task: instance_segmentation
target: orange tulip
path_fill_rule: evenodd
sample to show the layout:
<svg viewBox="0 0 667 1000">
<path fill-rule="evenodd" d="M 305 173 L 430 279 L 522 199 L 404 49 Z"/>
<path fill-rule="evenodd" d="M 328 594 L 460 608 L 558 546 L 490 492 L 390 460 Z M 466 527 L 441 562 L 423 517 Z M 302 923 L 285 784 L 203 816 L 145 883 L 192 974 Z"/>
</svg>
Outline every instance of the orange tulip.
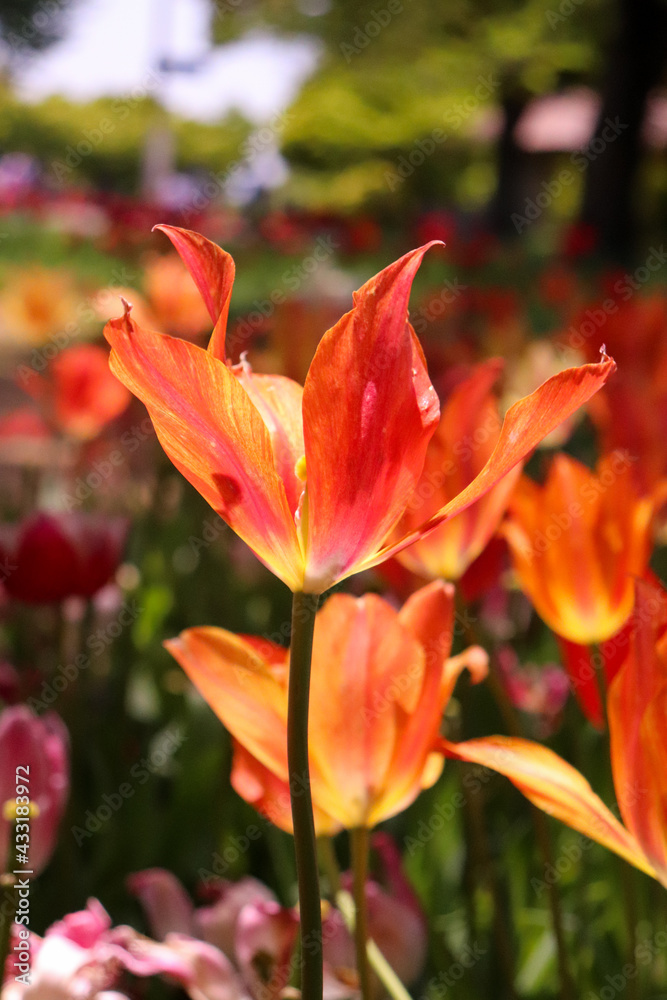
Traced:
<svg viewBox="0 0 667 1000">
<path fill-rule="evenodd" d="M 39 345 L 72 326 L 72 318 L 82 315 L 80 294 L 71 275 L 63 270 L 36 266 L 15 268 L 5 275 L 4 288 L 0 294 L 0 342 L 13 342 L 25 345 Z"/>
<path fill-rule="evenodd" d="M 368 281 L 355 295 L 353 309 L 322 337 L 303 387 L 285 377 L 253 374 L 246 361 L 232 368 L 225 364 L 225 333 L 234 273 L 232 257 L 196 233 L 163 226 L 194 278 L 215 325 L 207 352 L 187 342 L 140 329 L 127 311 L 104 331 L 113 348 L 111 362 L 115 374 L 146 404 L 164 448 L 176 466 L 259 557 L 291 590 L 318 594 L 352 574 L 382 562 L 446 518 L 465 509 L 507 474 L 542 438 L 601 387 L 616 366 L 610 358 L 559 374 L 509 410 L 495 450 L 486 466 L 467 488 L 406 537 L 389 542 L 421 475 L 426 449 L 439 417 L 438 400 L 427 374 L 423 353 L 406 316 L 412 280 L 428 245 L 409 253 Z"/>
<path fill-rule="evenodd" d="M 104 347 L 92 344 L 80 344 L 65 349 L 52 361 L 45 376 L 40 375 L 30 368 L 19 369 L 19 380 L 27 393 L 40 404 L 45 415 L 58 429 L 74 438 L 84 441 L 97 437 L 107 425 L 122 413 L 129 405 L 132 396 L 109 374 L 108 353 Z"/>
<path fill-rule="evenodd" d="M 535 805 L 617 853 L 667 886 L 667 728 L 665 724 L 667 709 L 667 593 L 641 581 L 637 585 L 637 597 L 628 655 L 608 689 L 608 711 L 614 784 L 624 827 L 594 793 L 582 775 L 549 749 L 522 739 L 493 737 L 454 744 L 443 741 L 442 749 L 449 756 L 482 764 L 505 774 Z"/>
<path fill-rule="evenodd" d="M 630 472 L 631 460 L 626 453 L 617 452 L 604 457 L 594 473 L 565 454 L 556 455 L 543 487 L 523 478 L 510 501 L 508 522 L 503 527 L 521 587 L 530 598 L 539 614 L 556 634 L 573 643 L 586 644 L 607 640 L 620 629 L 630 616 L 634 601 L 634 577 L 644 575 L 650 555 L 654 503 L 649 497 L 638 497 Z"/>
<path fill-rule="evenodd" d="M 486 674 L 486 655 L 477 646 L 449 660 L 453 622 L 453 586 L 437 581 L 416 592 L 398 613 L 384 600 L 372 594 L 359 598 L 335 593 L 317 614 L 314 637 L 309 734 L 309 763 L 317 833 L 372 826 L 406 808 L 442 772 L 442 755 L 433 753 L 443 712 L 460 672 L 467 665 L 477 681 Z M 165 644 L 235 739 L 232 784 L 241 795 L 285 830 L 292 830 L 287 762 L 288 650 L 264 639 L 235 635 L 219 628 L 192 628 Z"/>
<path fill-rule="evenodd" d="M 455 388 L 444 406 L 439 424 L 429 444 L 421 477 L 398 530 L 406 533 L 415 529 L 459 494 L 479 474 L 491 457 L 500 435 L 501 423 L 493 387 L 502 370 L 503 361 L 491 360 L 478 365 L 472 374 Z M 408 569 L 424 578 L 458 580 L 487 545 L 500 523 L 522 468 L 520 462 L 478 501 L 456 516 L 447 520 L 414 544 L 403 550 L 397 558 Z"/>
<path fill-rule="evenodd" d="M 591 328 L 598 330 L 601 318 L 604 326 L 604 338 L 619 363 L 619 375 L 605 391 L 599 394 L 590 408 L 590 416 L 596 427 L 605 451 L 626 450 L 636 458 L 632 473 L 641 491 L 648 492 L 667 474 L 665 439 L 667 432 L 667 342 L 664 334 L 667 324 L 667 297 L 663 291 L 653 291 L 645 295 L 632 294 L 625 302 L 618 298 L 618 286 L 622 281 L 614 283 L 613 308 L 610 312 L 601 310 L 599 302 L 591 303 L 570 325 L 564 337 L 567 342 L 583 350 L 588 357 L 594 356 L 597 336 L 591 336 Z"/>
<path fill-rule="evenodd" d="M 189 273 L 186 271 L 176 255 L 170 254 L 154 258 L 149 261 L 144 270 L 144 284 L 150 305 L 157 318 L 160 329 L 191 339 L 195 338 L 206 331 L 208 326 L 208 312 Z"/>
</svg>

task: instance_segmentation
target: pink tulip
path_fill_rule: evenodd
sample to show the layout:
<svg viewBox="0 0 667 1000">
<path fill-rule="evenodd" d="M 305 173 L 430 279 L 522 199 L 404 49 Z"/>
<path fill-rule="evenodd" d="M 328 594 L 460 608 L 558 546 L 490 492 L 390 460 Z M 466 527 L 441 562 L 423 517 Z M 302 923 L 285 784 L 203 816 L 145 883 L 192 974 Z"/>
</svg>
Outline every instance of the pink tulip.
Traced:
<svg viewBox="0 0 667 1000">
<path fill-rule="evenodd" d="M 64 811 L 69 791 L 69 735 L 61 719 L 52 711 L 38 718 L 26 706 L 18 705 L 5 709 L 0 715 L 0 805 L 17 802 L 17 783 L 27 787 L 30 801 L 36 808 L 36 814 L 29 817 L 29 836 L 28 849 L 25 855 L 19 855 L 20 868 L 24 859 L 28 862 L 25 866 L 26 875 L 39 873 L 46 865 L 56 844 L 58 827 Z M 0 813 L 0 862 L 4 870 L 15 868 L 12 839 L 13 825 L 5 813 Z"/>
<path fill-rule="evenodd" d="M 273 996 L 278 996 L 288 984 L 290 972 L 290 963 L 299 925 L 299 918 L 293 910 L 284 908 L 275 902 L 258 901 L 247 905 L 240 911 L 236 929 L 235 948 L 241 972 L 253 995 L 261 1000 L 265 997 L 268 989 Z"/>
<path fill-rule="evenodd" d="M 548 663 L 543 665 L 529 664 L 522 667 L 514 650 L 508 645 L 499 649 L 497 658 L 501 676 L 509 697 L 516 707 L 534 717 L 534 728 L 539 736 L 546 737 L 555 731 L 562 711 L 570 692 L 570 683 L 566 673 L 558 664 Z"/>
<path fill-rule="evenodd" d="M 210 945 L 179 934 L 170 934 L 164 943 L 154 942 L 126 926 L 112 928 L 111 919 L 98 901 L 90 899 L 85 910 L 70 914 L 49 928 L 43 939 L 30 935 L 31 970 L 29 984 L 17 981 L 9 959 L 5 972 L 5 985 L 1 993 L 4 1000 L 127 1000 L 123 994 L 108 990 L 116 986 L 124 970 L 138 977 L 161 975 L 181 985 L 193 1000 L 244 1000 L 244 990 L 231 964 L 219 950 Z"/>
<path fill-rule="evenodd" d="M 69 1000 L 80 997 L 102 999 L 107 988 L 116 984 L 119 962 L 107 939 L 112 922 L 98 900 L 90 900 L 86 910 L 71 914 L 50 927 L 43 939 L 31 933 L 29 942 L 30 962 L 30 983 L 18 982 L 12 963 L 11 953 L 5 970 L 6 978 L 2 994 L 3 1000 Z"/>
<path fill-rule="evenodd" d="M 234 883 L 220 880 L 214 884 L 215 899 L 211 905 L 197 908 L 194 913 L 196 936 L 216 946 L 233 960 L 239 961 L 236 949 L 237 927 L 241 913 L 246 906 L 267 903 L 277 904 L 277 900 L 271 890 L 257 879 L 247 876 Z"/>
<path fill-rule="evenodd" d="M 236 962 L 235 946 L 236 928 L 241 910 L 247 905 L 262 902 L 276 902 L 274 894 L 261 882 L 251 877 L 246 877 L 234 883 L 219 879 L 214 882 L 211 889 L 214 899 L 211 905 L 195 909 L 179 880 L 171 873 L 163 869 L 153 868 L 130 875 L 127 880 L 128 889 L 138 897 L 147 916 L 152 934 L 159 940 L 164 940 L 168 933 L 189 934 L 213 945 Z"/>
<path fill-rule="evenodd" d="M 138 897 L 146 915 L 151 932 L 157 940 L 163 941 L 168 933 L 194 934 L 194 912 L 192 903 L 180 881 L 170 872 L 164 869 L 154 868 L 132 874 L 127 878 L 126 883 L 131 893 Z"/>
</svg>

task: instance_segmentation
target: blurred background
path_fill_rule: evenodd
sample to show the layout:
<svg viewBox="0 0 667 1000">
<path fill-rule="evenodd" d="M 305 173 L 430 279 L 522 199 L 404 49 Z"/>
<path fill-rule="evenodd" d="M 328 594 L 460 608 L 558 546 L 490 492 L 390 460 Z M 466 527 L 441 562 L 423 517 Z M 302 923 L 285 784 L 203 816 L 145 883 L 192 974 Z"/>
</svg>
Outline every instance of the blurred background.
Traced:
<svg viewBox="0 0 667 1000">
<path fill-rule="evenodd" d="M 371 5 L 320 0 L 286 3 L 239 0 L 144 0 L 31 0 L 1 4 L 2 50 L 2 206 L 55 212 L 72 197 L 83 200 L 77 224 L 103 230 L 113 223 L 113 207 L 133 198 L 164 212 L 218 209 L 228 216 L 229 238 L 243 221 L 277 211 L 293 220 L 322 215 L 357 224 L 356 243 L 428 221 L 446 230 L 455 225 L 469 236 L 481 227 L 498 237 L 520 237 L 543 250 L 561 246 L 564 227 L 589 227 L 589 241 L 605 252 L 626 258 L 642 239 L 659 237 L 667 213 L 665 51 L 665 9 L 661 0 L 528 0 L 524 3 L 473 2 Z"/>
<path fill-rule="evenodd" d="M 59 833 L 44 852 L 53 856 L 32 889 L 34 931 L 39 932 L 95 895 L 116 921 L 148 928 L 125 879 L 133 872 L 159 865 L 177 874 L 191 894 L 214 877 L 261 877 L 285 905 L 295 902 L 291 839 L 258 817 L 229 787 L 230 745 L 225 731 L 160 644 L 186 627 L 208 624 L 284 640 L 290 597 L 164 458 L 143 408 L 109 375 L 101 329 L 126 297 L 142 324 L 204 345 L 211 323 L 192 283 L 155 223 L 196 229 L 232 253 L 237 266 L 228 347 L 233 362 L 247 351 L 254 368 L 303 380 L 320 335 L 350 306 L 352 290 L 408 249 L 438 237 L 447 250 L 429 255 L 415 283 L 410 313 L 442 401 L 479 361 L 505 357 L 500 410 L 566 365 L 597 359 L 602 341 L 627 367 L 618 392 L 549 442 L 594 464 L 597 446 L 640 449 L 641 492 L 654 487 L 667 470 L 667 294 L 665 287 L 667 208 L 667 4 L 661 0 L 453 0 L 447 3 L 411 0 L 0 0 L 0 697 L 6 709 L 24 704 L 42 717 L 56 711 L 66 728 L 70 770 Z M 531 812 L 509 783 L 448 766 L 442 781 L 388 825 L 429 922 L 428 955 L 412 990 L 423 999 L 447 996 L 447 972 L 478 943 L 481 957 L 451 992 L 459 998 L 604 997 L 607 980 L 666 924 L 664 889 L 561 825 L 551 824 L 551 862 L 538 850 Z M 586 721 L 565 673 L 561 648 L 511 578 L 506 548 L 497 537 L 462 597 L 504 693 L 526 734 L 545 740 L 581 768 L 605 801 L 613 801 L 606 737 Z M 493 695 L 464 683 L 450 709 L 449 728 L 455 738 L 508 731 Z M 631 1000 L 667 998 L 667 952 L 654 946 L 648 962 L 622 987 Z M 347 581 L 348 591 L 380 590 L 398 605 L 411 583 L 397 566 Z M 133 982 L 130 996 L 176 997 L 174 986 Z M 664 526 L 652 562 L 659 575 L 664 559 Z M 555 925 L 551 884 L 557 882 L 561 909 Z M 544 452 L 539 452 L 530 471 L 544 473 Z M 254 823 L 262 835 L 239 848 Z M 576 990 L 567 993 L 564 952 Z"/>
</svg>

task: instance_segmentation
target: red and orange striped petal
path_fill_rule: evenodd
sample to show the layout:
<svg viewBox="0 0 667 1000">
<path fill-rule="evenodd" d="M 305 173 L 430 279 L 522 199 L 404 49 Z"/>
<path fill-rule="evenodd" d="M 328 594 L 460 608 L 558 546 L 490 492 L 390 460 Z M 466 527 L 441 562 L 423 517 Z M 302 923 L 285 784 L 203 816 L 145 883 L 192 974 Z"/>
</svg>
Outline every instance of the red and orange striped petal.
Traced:
<svg viewBox="0 0 667 1000">
<path fill-rule="evenodd" d="M 484 468 L 466 488 L 427 521 L 422 527 L 383 549 L 378 555 L 366 561 L 361 568 L 368 568 L 393 555 L 422 536 L 431 528 L 464 510 L 481 497 L 521 461 L 556 427 L 582 405 L 601 388 L 616 368 L 615 362 L 605 355 L 601 362 L 568 369 L 549 379 L 533 393 L 513 404 L 507 412 L 496 447 Z"/>
<path fill-rule="evenodd" d="M 524 739 L 494 736 L 455 744 L 442 740 L 441 749 L 447 756 L 480 764 L 497 771 L 509 778 L 534 805 L 611 850 L 653 877 L 657 877 L 656 872 L 637 840 L 614 816 L 579 772 L 548 748 Z"/>
<path fill-rule="evenodd" d="M 472 481 L 491 455 L 499 435 L 501 422 L 493 386 L 502 371 L 503 363 L 499 358 L 476 365 L 470 375 L 453 390 L 443 408 L 440 423 L 429 445 L 420 482 L 397 529 L 396 537 L 401 537 L 418 528 Z M 414 572 L 432 579 L 439 578 L 457 580 L 480 553 L 496 530 L 521 471 L 520 463 L 479 502 L 458 518 L 448 520 L 400 553 L 399 560 Z"/>
<path fill-rule="evenodd" d="M 622 815 L 629 828 L 641 842 L 648 856 L 667 882 L 667 726 L 667 593 L 643 581 L 638 581 L 636 587 L 636 601 L 627 659 L 610 685 L 608 695 L 608 712 L 613 776 Z"/>
<path fill-rule="evenodd" d="M 374 555 L 403 512 L 422 470 L 427 445 L 439 420 L 439 403 L 427 372 L 421 348 L 406 318 L 412 281 L 429 244 L 402 257 L 366 283 L 354 296 L 354 307 L 321 339 L 304 386 L 303 407 L 307 485 L 307 562 L 306 589 L 319 593 L 358 569 L 358 564 Z"/>
<path fill-rule="evenodd" d="M 232 257 L 218 246 L 196 232 L 167 225 L 158 225 L 153 228 L 165 233 L 171 241 L 190 273 L 205 303 L 214 326 L 208 349 L 218 360 L 225 361 L 225 340 L 229 306 L 235 274 L 235 266 Z"/>
<path fill-rule="evenodd" d="M 295 526 L 284 485 L 276 469 L 271 436 L 262 417 L 233 373 L 210 353 L 187 342 L 140 329 L 127 311 L 123 317 L 106 324 L 105 335 L 113 348 L 110 361 L 113 373 L 145 403 L 163 448 L 176 467 L 267 566 L 293 590 L 302 589 L 303 562 Z"/>
</svg>

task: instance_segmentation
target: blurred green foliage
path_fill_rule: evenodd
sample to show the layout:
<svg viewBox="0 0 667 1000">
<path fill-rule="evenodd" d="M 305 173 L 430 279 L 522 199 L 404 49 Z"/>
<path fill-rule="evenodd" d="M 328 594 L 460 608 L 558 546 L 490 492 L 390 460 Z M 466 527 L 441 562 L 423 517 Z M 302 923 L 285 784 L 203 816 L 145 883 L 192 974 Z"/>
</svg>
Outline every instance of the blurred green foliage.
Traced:
<svg viewBox="0 0 667 1000">
<path fill-rule="evenodd" d="M 249 134 L 251 126 L 241 115 L 234 113 L 215 126 L 185 120 L 165 113 L 142 86 L 126 97 L 102 98 L 86 104 L 76 104 L 56 96 L 36 105 L 22 103 L 7 86 L 0 94 L 0 149 L 30 153 L 45 163 L 47 179 L 55 186 L 68 185 L 87 181 L 99 186 L 129 192 L 137 190 L 146 138 L 153 128 L 168 129 L 174 141 L 176 167 L 184 169 L 218 173 L 244 157 L 240 147 Z"/>
<path fill-rule="evenodd" d="M 493 112 L 510 99 L 525 100 L 571 83 L 600 84 L 605 48 L 616 21 L 613 0 L 590 0 L 582 5 L 552 0 L 528 0 L 510 5 L 486 0 L 415 4 L 402 0 L 361 4 L 340 0 L 327 4 L 257 2 L 236 4 L 228 0 L 218 0 L 212 5 L 214 37 L 221 43 L 261 28 L 282 33 L 315 37 L 323 50 L 319 66 L 289 109 L 290 119 L 283 135 L 282 150 L 294 171 L 283 196 L 289 203 L 309 208 L 333 207 L 349 212 L 364 206 L 394 211 L 413 205 L 456 203 L 468 209 L 486 204 L 495 187 Z M 403 159 L 436 137 L 435 148 L 418 170 L 396 174 Z"/>
</svg>

